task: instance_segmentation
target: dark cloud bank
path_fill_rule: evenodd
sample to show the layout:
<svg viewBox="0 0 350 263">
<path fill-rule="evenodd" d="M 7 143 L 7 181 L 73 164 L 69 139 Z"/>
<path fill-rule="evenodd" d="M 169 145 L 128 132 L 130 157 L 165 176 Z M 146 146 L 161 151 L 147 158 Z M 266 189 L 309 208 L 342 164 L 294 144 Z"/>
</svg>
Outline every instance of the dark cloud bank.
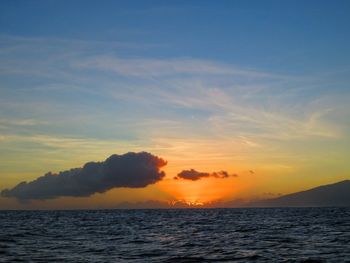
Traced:
<svg viewBox="0 0 350 263">
<path fill-rule="evenodd" d="M 184 170 L 177 175 L 174 179 L 183 179 L 195 181 L 205 177 L 224 178 L 233 177 L 237 177 L 237 174 L 230 174 L 226 171 L 222 171 L 210 173 L 206 172 L 199 172 L 193 169 L 189 169 L 191 170 Z"/>
<path fill-rule="evenodd" d="M 50 199 L 62 196 L 67 196 L 80 197 L 89 196 L 95 193 L 102 193 L 116 187 L 140 188 L 160 181 L 166 174 L 159 169 L 167 164 L 165 160 L 146 152 L 135 153 L 131 152 L 121 155 L 112 155 L 103 162 L 88 162 L 81 168 L 75 168 L 55 174 L 50 172 L 28 183 L 23 181 L 11 189 L 6 189 L 1 192 L 1 196 L 6 197 L 14 197 L 21 200 L 40 199 Z"/>
</svg>

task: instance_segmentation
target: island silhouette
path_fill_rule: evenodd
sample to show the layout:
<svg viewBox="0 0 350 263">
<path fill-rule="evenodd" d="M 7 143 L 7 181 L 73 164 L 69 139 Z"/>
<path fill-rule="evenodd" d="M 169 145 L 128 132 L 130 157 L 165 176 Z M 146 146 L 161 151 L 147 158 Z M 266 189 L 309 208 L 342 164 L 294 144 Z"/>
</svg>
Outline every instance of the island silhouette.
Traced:
<svg viewBox="0 0 350 263">
<path fill-rule="evenodd" d="M 251 206 L 264 207 L 323 207 L 346 206 L 350 206 L 350 180 L 345 180 L 332 184 L 324 185 L 316 187 L 311 189 L 290 194 L 271 199 L 257 201 L 250 204 Z"/>
</svg>

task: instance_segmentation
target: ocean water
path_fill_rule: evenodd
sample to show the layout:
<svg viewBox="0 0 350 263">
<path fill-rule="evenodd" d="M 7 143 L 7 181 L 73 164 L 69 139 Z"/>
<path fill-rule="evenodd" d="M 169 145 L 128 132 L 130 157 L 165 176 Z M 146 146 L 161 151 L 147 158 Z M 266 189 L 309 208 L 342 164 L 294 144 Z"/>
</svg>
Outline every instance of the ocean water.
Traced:
<svg viewBox="0 0 350 263">
<path fill-rule="evenodd" d="M 0 262 L 22 261 L 27 262 L 252 262 L 350 262 L 350 208 L 271 208 L 267 209 L 185 209 L 153 210 L 115 210 L 81 211 L 0 211 Z"/>
</svg>

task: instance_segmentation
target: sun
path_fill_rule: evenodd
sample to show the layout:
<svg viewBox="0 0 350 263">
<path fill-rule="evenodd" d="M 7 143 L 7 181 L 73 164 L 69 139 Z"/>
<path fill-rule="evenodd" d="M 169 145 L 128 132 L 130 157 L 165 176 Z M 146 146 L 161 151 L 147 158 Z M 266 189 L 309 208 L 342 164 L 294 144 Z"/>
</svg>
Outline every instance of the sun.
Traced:
<svg viewBox="0 0 350 263">
<path fill-rule="evenodd" d="M 203 206 L 230 197 L 239 191 L 242 187 L 236 182 L 238 181 L 234 178 L 219 179 L 215 178 L 202 178 L 202 179 L 195 181 L 180 179 L 176 180 L 172 179 L 166 179 L 159 183 L 162 190 L 170 194 L 177 202 L 181 202 L 186 204 L 189 206 Z"/>
</svg>

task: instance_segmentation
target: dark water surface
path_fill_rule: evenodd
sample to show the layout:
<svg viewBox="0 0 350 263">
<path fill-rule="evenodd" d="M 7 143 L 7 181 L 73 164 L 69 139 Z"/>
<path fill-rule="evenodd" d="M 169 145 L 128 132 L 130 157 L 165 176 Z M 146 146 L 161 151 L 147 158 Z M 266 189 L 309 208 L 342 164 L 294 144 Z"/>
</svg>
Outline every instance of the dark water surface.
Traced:
<svg viewBox="0 0 350 263">
<path fill-rule="evenodd" d="M 0 211 L 0 262 L 16 261 L 47 262 L 237 262 L 257 261 L 255 262 L 350 262 L 350 208 L 273 208 L 269 209 L 215 209 L 159 210 L 113 210 L 91 211 Z"/>
</svg>

